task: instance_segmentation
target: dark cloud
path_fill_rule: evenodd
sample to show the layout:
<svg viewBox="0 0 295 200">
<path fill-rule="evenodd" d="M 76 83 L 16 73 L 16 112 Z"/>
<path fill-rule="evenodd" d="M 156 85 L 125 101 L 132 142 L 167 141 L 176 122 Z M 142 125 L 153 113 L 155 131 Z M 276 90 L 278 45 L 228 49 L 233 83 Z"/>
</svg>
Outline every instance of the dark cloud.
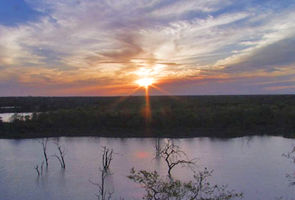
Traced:
<svg viewBox="0 0 295 200">
<path fill-rule="evenodd" d="M 290 38 L 282 40 L 257 50 L 250 54 L 251 55 L 244 58 L 238 63 L 233 64 L 228 66 L 223 70 L 226 72 L 246 72 L 258 70 L 264 70 L 268 72 L 279 70 L 279 66 L 286 66 L 290 65 L 295 64 L 295 36 Z"/>
<path fill-rule="evenodd" d="M 293 77 L 291 76 L 283 76 L 275 78 L 271 77 L 264 77 L 260 76 L 252 77 L 241 76 L 239 77 L 227 77 L 221 78 L 215 77 L 210 77 L 199 79 L 183 80 L 175 81 L 171 83 L 160 85 L 161 88 L 167 91 L 171 94 L 178 95 L 189 95 L 193 94 L 204 95 L 213 95 L 242 94 L 240 95 L 247 94 L 294 94 L 295 90 L 294 86 L 295 80 L 288 79 Z M 150 92 L 154 95 L 162 95 L 164 94 L 154 89 Z"/>
</svg>

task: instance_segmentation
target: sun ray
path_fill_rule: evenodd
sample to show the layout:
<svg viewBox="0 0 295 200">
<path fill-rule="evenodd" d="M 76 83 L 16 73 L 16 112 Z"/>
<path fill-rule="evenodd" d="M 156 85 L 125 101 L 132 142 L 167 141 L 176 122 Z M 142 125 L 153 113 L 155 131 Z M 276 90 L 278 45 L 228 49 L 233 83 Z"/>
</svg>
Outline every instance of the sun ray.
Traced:
<svg viewBox="0 0 295 200">
<path fill-rule="evenodd" d="M 145 109 L 145 113 L 146 125 L 148 125 L 151 121 L 151 113 L 150 102 L 149 89 L 147 86 L 145 89 L 145 104 L 146 102 Z"/>
<path fill-rule="evenodd" d="M 157 90 L 166 95 L 170 98 L 180 101 L 181 99 L 173 95 L 167 91 L 155 85 L 151 85 L 151 87 Z"/>
<path fill-rule="evenodd" d="M 161 92 L 166 95 L 171 96 L 171 95 L 172 94 L 167 91 L 155 85 L 152 85 L 150 86 L 157 90 Z"/>
<path fill-rule="evenodd" d="M 133 94 L 137 92 L 141 87 L 136 87 L 136 88 L 132 90 L 132 91 L 127 94 L 127 96 L 123 96 L 121 97 L 116 101 L 109 106 L 110 109 L 114 108 L 119 104 L 123 102 L 127 99 Z"/>
</svg>

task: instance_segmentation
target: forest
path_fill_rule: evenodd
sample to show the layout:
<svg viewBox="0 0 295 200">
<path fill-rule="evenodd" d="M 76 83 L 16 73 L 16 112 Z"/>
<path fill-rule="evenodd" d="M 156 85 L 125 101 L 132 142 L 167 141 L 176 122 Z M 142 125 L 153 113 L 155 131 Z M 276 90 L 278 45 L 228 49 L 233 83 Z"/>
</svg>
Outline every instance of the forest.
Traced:
<svg viewBox="0 0 295 200">
<path fill-rule="evenodd" d="M 248 135 L 279 135 L 287 137 L 295 137 L 295 95 L 240 95 L 228 96 L 151 96 L 148 100 L 143 96 L 109 97 L 0 97 L 0 113 L 6 113 L 11 112 L 16 113 L 10 122 L 4 122 L 0 120 L 0 138 L 24 138 L 47 137 L 70 136 L 92 136 L 115 137 L 197 137 L 201 136 L 216 137 L 238 137 Z M 19 112 L 33 112 L 32 116 L 23 117 L 17 114 Z"/>
</svg>

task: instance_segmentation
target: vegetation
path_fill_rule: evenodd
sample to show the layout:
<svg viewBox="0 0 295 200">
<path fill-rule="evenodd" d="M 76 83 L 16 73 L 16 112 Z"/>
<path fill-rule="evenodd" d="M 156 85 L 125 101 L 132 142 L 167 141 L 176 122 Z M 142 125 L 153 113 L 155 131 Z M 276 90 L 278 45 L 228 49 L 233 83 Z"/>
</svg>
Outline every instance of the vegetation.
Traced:
<svg viewBox="0 0 295 200">
<path fill-rule="evenodd" d="M 242 193 L 236 193 L 235 191 L 227 190 L 227 187 L 225 186 L 212 185 L 208 180 L 209 177 L 212 176 L 212 172 L 205 168 L 204 170 L 194 174 L 193 180 L 187 182 L 183 182 L 179 180 L 175 179 L 165 178 L 161 177 L 157 172 L 158 171 L 150 172 L 144 170 L 136 171 L 132 169 L 128 178 L 135 182 L 140 184 L 144 188 L 145 192 L 143 199 L 150 200 L 213 200 L 222 200 L 239 199 L 243 197 Z"/>
<path fill-rule="evenodd" d="M 260 95 L 256 96 L 188 96 L 174 97 L 156 96 L 150 97 L 151 113 L 151 118 L 148 124 L 145 118 L 145 97 L 45 97 L 10 97 L 0 98 L 0 113 L 10 108 L 10 112 L 33 112 L 32 117 L 23 117 L 16 115 L 11 123 L 0 122 L 0 138 L 19 138 L 42 137 L 67 136 L 95 136 L 118 137 L 193 137 L 197 136 L 234 137 L 248 135 L 261 135 L 265 134 L 274 135 L 282 135 L 288 137 L 294 137 L 295 129 L 295 95 Z"/>
<path fill-rule="evenodd" d="M 186 157 L 186 156 L 185 152 L 182 151 L 178 145 L 176 145 L 169 140 L 168 141 L 164 147 L 160 150 L 159 156 L 164 159 L 167 166 L 168 170 L 167 172 L 169 177 L 172 177 L 171 173 L 174 168 L 179 165 L 184 166 L 189 166 L 194 164 L 194 160 L 189 160 L 188 158 L 184 159 L 181 159 L 181 157 Z"/>
<path fill-rule="evenodd" d="M 47 153 L 47 149 L 49 141 L 49 138 L 43 138 L 37 141 L 42 145 L 42 152 L 44 159 L 39 166 L 37 163 L 34 168 L 38 176 L 42 176 L 43 174 L 44 168 L 44 164 L 46 164 L 46 171 L 47 171 L 49 164 L 49 158 Z M 58 140 L 53 143 L 56 145 L 59 154 L 55 154 L 51 155 L 51 156 L 56 158 L 60 164 L 61 168 L 64 170 L 66 166 L 65 163 L 65 148 L 61 145 L 60 145 Z"/>
<path fill-rule="evenodd" d="M 226 186 L 212 185 L 208 180 L 212 175 L 213 171 L 206 168 L 202 170 L 195 172 L 194 170 L 193 180 L 186 182 L 181 181 L 176 179 L 172 177 L 171 172 L 171 164 L 175 164 L 174 166 L 181 164 L 196 164 L 192 160 L 188 161 L 181 157 L 186 157 L 184 152 L 180 149 L 180 147 L 168 141 L 162 149 L 161 151 L 163 156 L 161 156 L 165 161 L 168 168 L 167 177 L 160 177 L 157 171 L 150 172 L 145 170 L 136 171 L 133 167 L 128 178 L 136 183 L 138 183 L 144 188 L 145 192 L 143 199 L 148 200 L 222 200 L 239 199 L 243 197 L 243 193 L 237 193 L 234 191 L 228 190 Z"/>
</svg>

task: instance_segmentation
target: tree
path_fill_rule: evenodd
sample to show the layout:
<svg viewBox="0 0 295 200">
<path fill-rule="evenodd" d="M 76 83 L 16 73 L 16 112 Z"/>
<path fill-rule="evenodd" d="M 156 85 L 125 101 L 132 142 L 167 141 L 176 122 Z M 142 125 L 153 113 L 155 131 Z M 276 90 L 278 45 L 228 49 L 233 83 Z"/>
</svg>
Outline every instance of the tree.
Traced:
<svg viewBox="0 0 295 200">
<path fill-rule="evenodd" d="M 112 155 L 113 157 L 113 149 L 108 149 L 107 147 L 103 147 L 102 162 L 102 167 L 105 172 L 108 172 L 110 167 L 111 162 L 113 158 Z"/>
<path fill-rule="evenodd" d="M 54 154 L 53 157 L 57 158 L 61 166 L 61 168 L 65 169 L 66 167 L 64 158 L 65 154 L 65 149 L 57 142 L 56 144 L 59 154 Z"/>
<path fill-rule="evenodd" d="M 212 175 L 212 171 L 209 171 L 206 167 L 204 170 L 194 174 L 194 179 L 188 182 L 183 182 L 179 180 L 167 178 L 161 178 L 157 171 L 149 172 L 144 170 L 136 171 L 133 167 L 128 178 L 136 183 L 138 183 L 144 188 L 146 192 L 142 199 L 149 200 L 224 200 L 239 199 L 243 197 L 243 193 L 237 193 L 232 190 L 227 190 L 227 187 L 225 186 L 212 185 L 207 179 Z"/>
<path fill-rule="evenodd" d="M 290 160 L 291 160 L 291 162 L 295 164 L 295 146 L 293 146 L 290 152 L 286 153 L 283 154 L 283 156 Z M 289 180 L 290 181 L 290 185 L 293 185 L 294 187 L 295 183 L 295 173 L 291 174 L 287 174 L 287 176 L 286 176 Z"/>
<path fill-rule="evenodd" d="M 48 138 L 44 138 L 40 141 L 38 142 L 40 142 L 42 146 L 43 154 L 46 166 L 47 168 L 48 166 L 48 161 L 47 150 Z"/>
<path fill-rule="evenodd" d="M 44 162 L 43 160 L 40 166 L 40 171 L 39 169 L 39 165 L 37 165 L 34 167 L 38 176 L 43 175 L 43 170 Z"/>
<path fill-rule="evenodd" d="M 180 148 L 180 147 L 171 142 L 171 140 L 168 140 L 168 141 L 165 145 L 160 151 L 159 156 L 164 159 L 167 165 L 168 169 L 168 176 L 171 177 L 171 172 L 173 168 L 179 165 L 186 166 L 193 165 L 195 164 L 194 160 L 189 160 L 186 155 Z M 181 159 L 184 157 L 185 157 L 185 159 Z"/>
<path fill-rule="evenodd" d="M 98 192 L 96 195 L 98 199 L 99 200 L 108 200 L 112 199 L 112 196 L 113 192 L 107 191 L 106 186 L 105 187 L 106 183 L 105 182 L 108 175 L 110 175 L 110 168 L 111 162 L 113 158 L 113 149 L 110 149 L 106 147 L 103 147 L 102 155 L 101 159 L 102 163 L 102 167 L 99 168 L 100 183 L 92 182 L 94 181 L 89 180 L 90 183 L 98 187 Z"/>
</svg>

